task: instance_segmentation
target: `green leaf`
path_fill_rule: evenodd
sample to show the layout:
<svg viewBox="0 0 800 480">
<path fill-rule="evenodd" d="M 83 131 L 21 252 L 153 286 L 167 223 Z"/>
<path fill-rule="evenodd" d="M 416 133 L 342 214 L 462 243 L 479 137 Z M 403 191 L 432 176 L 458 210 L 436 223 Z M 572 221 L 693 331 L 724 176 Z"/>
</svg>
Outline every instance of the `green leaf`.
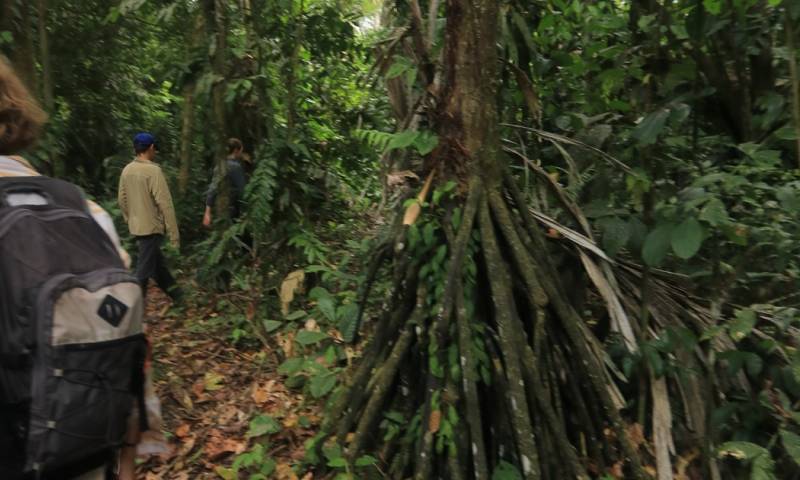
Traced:
<svg viewBox="0 0 800 480">
<path fill-rule="evenodd" d="M 391 65 L 386 74 L 386 78 L 390 79 L 398 77 L 413 67 L 413 63 L 407 57 L 397 56 L 394 63 Z"/>
<path fill-rule="evenodd" d="M 713 226 L 715 226 L 729 223 L 730 221 L 726 208 L 722 201 L 714 197 L 713 199 L 709 200 L 701 210 L 699 216 L 700 220 L 704 221 Z"/>
<path fill-rule="evenodd" d="M 344 468 L 347 466 L 347 462 L 345 458 L 339 457 L 338 458 L 334 458 L 328 461 L 327 465 L 330 467 L 339 468 Z"/>
<path fill-rule="evenodd" d="M 250 421 L 247 437 L 249 438 L 276 433 L 280 431 L 281 427 L 280 423 L 268 415 L 259 415 Z"/>
<path fill-rule="evenodd" d="M 304 311 L 302 310 L 298 310 L 291 313 L 284 318 L 289 321 L 294 321 L 302 318 L 306 316 L 308 314 Z"/>
<path fill-rule="evenodd" d="M 337 378 L 335 374 L 331 372 L 328 372 L 323 374 L 314 376 L 311 378 L 309 386 L 311 394 L 316 398 L 321 398 L 330 392 L 335 386 L 337 382 Z"/>
<path fill-rule="evenodd" d="M 762 358 L 758 355 L 754 353 L 748 352 L 748 355 L 745 361 L 745 365 L 747 372 L 751 377 L 755 377 L 759 375 L 763 368 L 763 362 Z"/>
<path fill-rule="evenodd" d="M 787 186 L 779 188 L 776 192 L 776 198 L 780 201 L 783 208 L 788 211 L 794 213 L 800 212 L 800 196 L 795 188 Z"/>
<path fill-rule="evenodd" d="M 721 0 L 703 0 L 703 4 L 706 10 L 710 13 L 714 15 L 719 15 L 721 12 L 722 4 Z"/>
<path fill-rule="evenodd" d="M 754 327 L 757 321 L 757 315 L 753 310 L 747 309 L 742 310 L 738 310 L 735 315 L 735 319 L 731 323 L 729 327 L 730 336 L 737 342 L 748 336 Z"/>
<path fill-rule="evenodd" d="M 648 365 L 652 368 L 655 375 L 659 378 L 664 372 L 664 362 L 661 356 L 657 350 L 654 346 L 648 344 L 643 346 L 642 351 L 647 361 Z"/>
<path fill-rule="evenodd" d="M 264 320 L 263 323 L 264 328 L 267 333 L 271 333 L 279 328 L 283 325 L 283 322 L 272 320 Z"/>
<path fill-rule="evenodd" d="M 438 136 L 428 131 L 424 131 L 419 134 L 414 141 L 414 145 L 420 155 L 424 156 L 431 152 L 438 144 Z"/>
<path fill-rule="evenodd" d="M 777 138 L 781 140 L 792 141 L 798 139 L 798 133 L 796 128 L 792 125 L 788 125 L 783 127 L 776 131 L 773 135 Z"/>
<path fill-rule="evenodd" d="M 670 111 L 666 109 L 661 109 L 647 115 L 634 129 L 632 133 L 633 138 L 637 140 L 640 146 L 645 146 L 650 145 L 654 143 L 663 129 L 670 115 Z"/>
<path fill-rule="evenodd" d="M 393 135 L 386 148 L 386 151 L 405 148 L 412 145 L 416 140 L 419 135 L 419 132 L 411 130 L 400 132 Z"/>
<path fill-rule="evenodd" d="M 652 267 L 657 267 L 662 263 L 669 250 L 671 233 L 673 226 L 670 224 L 662 224 L 648 234 L 644 242 L 642 249 L 642 258 L 646 264 Z"/>
<path fill-rule="evenodd" d="M 305 361 L 305 359 L 301 357 L 294 357 L 296 358 L 291 358 L 283 362 L 278 368 L 277 372 L 282 375 L 293 375 L 297 373 L 303 369 Z"/>
<path fill-rule="evenodd" d="M 303 346 L 308 346 L 319 342 L 329 337 L 326 333 L 314 331 L 302 330 L 297 333 L 295 340 L 296 342 Z"/>
<path fill-rule="evenodd" d="M 492 480 L 522 480 L 522 476 L 517 467 L 503 460 L 501 460 L 497 465 L 494 470 L 492 474 Z"/>
<path fill-rule="evenodd" d="M 697 253 L 703 241 L 703 229 L 699 222 L 694 218 L 689 218 L 673 229 L 671 233 L 671 242 L 672 248 L 676 255 L 683 259 L 689 259 Z"/>
<path fill-rule="evenodd" d="M 330 296 L 326 296 L 318 299 L 317 306 L 321 312 L 325 315 L 326 318 L 332 322 L 335 322 L 337 318 L 336 313 L 336 308 L 334 299 Z"/>
<path fill-rule="evenodd" d="M 794 433 L 784 429 L 780 431 L 781 440 L 784 448 L 797 465 L 800 465 L 800 436 Z"/>
<path fill-rule="evenodd" d="M 224 480 L 235 480 L 238 478 L 238 474 L 232 469 L 220 466 L 216 466 L 214 470 L 217 475 Z"/>
<path fill-rule="evenodd" d="M 765 448 L 751 442 L 737 441 L 723 443 L 718 449 L 717 453 L 720 458 L 727 456 L 742 460 L 751 460 L 768 452 Z"/>
<path fill-rule="evenodd" d="M 355 465 L 358 467 L 362 467 L 374 465 L 377 463 L 377 459 L 373 457 L 368 455 L 364 455 L 356 460 Z"/>
<path fill-rule="evenodd" d="M 354 303 L 350 303 L 339 307 L 337 314 L 339 321 L 338 327 L 344 340 L 348 342 L 352 341 L 355 336 L 356 324 L 359 310 L 358 305 Z"/>
<path fill-rule="evenodd" d="M 603 232 L 603 247 L 607 254 L 614 256 L 626 245 L 631 234 L 631 228 L 629 223 L 617 217 L 611 217 L 602 222 Z"/>
</svg>

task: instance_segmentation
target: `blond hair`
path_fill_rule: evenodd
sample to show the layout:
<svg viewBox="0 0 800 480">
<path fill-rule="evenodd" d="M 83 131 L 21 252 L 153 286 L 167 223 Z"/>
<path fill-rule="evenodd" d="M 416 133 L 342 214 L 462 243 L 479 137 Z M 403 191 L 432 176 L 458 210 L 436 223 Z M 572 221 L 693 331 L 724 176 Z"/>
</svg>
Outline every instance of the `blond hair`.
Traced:
<svg viewBox="0 0 800 480">
<path fill-rule="evenodd" d="M 0 54 L 0 155 L 10 155 L 31 146 L 37 138 L 41 128 L 48 117 L 15 73 L 7 59 Z"/>
</svg>

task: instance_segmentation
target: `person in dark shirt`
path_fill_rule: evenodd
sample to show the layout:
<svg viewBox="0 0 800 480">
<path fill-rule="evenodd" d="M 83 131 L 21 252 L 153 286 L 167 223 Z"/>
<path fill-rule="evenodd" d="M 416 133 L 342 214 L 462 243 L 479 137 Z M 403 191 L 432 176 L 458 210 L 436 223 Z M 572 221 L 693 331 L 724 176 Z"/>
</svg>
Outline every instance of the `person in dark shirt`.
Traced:
<svg viewBox="0 0 800 480">
<path fill-rule="evenodd" d="M 244 194 L 247 181 L 247 176 L 242 164 L 243 154 L 244 151 L 242 141 L 236 138 L 230 138 L 228 141 L 227 150 L 228 154 L 226 166 L 226 180 L 228 183 L 230 195 L 230 215 L 232 220 L 237 219 L 241 213 Z M 212 211 L 219 189 L 221 180 L 217 169 L 216 168 L 213 177 L 207 193 L 205 213 L 203 219 L 203 225 L 207 227 L 211 225 L 212 219 Z"/>
</svg>

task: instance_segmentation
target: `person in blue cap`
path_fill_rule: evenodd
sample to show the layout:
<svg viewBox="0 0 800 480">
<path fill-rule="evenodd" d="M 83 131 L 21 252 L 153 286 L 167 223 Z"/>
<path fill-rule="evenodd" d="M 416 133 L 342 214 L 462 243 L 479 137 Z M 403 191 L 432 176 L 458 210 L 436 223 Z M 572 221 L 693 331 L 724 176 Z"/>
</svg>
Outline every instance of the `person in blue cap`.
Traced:
<svg viewBox="0 0 800 480">
<path fill-rule="evenodd" d="M 120 179 L 118 193 L 118 202 L 130 232 L 137 240 L 139 253 L 136 268 L 136 275 L 145 293 L 149 279 L 153 278 L 161 289 L 175 300 L 180 300 L 181 292 L 169 270 L 161 248 L 166 233 L 175 249 L 179 248 L 179 232 L 171 194 L 161 167 L 155 161 L 157 146 L 156 138 L 150 133 L 144 132 L 134 135 L 133 145 L 136 156 L 123 170 Z"/>
</svg>

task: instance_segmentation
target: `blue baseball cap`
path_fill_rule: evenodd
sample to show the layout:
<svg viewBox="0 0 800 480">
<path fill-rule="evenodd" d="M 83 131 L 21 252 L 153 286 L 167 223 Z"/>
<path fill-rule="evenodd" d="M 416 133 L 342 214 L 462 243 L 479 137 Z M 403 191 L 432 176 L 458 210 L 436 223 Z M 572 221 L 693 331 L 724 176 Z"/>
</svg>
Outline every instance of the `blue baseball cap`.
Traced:
<svg viewBox="0 0 800 480">
<path fill-rule="evenodd" d="M 157 142 L 155 136 L 150 133 L 146 132 L 140 132 L 135 135 L 133 139 L 133 145 L 135 150 L 147 149 L 151 145 L 156 145 L 156 149 L 158 149 Z"/>
</svg>

